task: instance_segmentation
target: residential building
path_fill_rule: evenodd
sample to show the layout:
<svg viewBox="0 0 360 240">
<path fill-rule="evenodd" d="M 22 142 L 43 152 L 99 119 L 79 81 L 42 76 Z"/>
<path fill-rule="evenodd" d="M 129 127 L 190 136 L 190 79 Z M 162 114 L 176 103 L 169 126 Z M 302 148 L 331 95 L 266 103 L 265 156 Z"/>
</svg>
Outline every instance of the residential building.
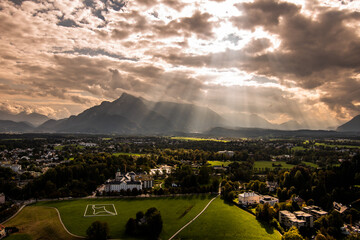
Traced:
<svg viewBox="0 0 360 240">
<path fill-rule="evenodd" d="M 159 175 L 170 174 L 172 169 L 172 167 L 167 165 L 163 165 L 158 168 L 150 169 L 150 175 L 154 175 L 159 174 Z"/>
<path fill-rule="evenodd" d="M 3 164 L 0 166 L 4 167 L 13 169 L 11 170 L 18 173 L 22 170 L 21 165 L 17 164 Z"/>
<path fill-rule="evenodd" d="M 335 210 L 342 214 L 343 213 L 349 208 L 345 206 L 340 203 L 334 202 L 333 203 L 334 210 Z"/>
<path fill-rule="evenodd" d="M 260 200 L 259 203 L 263 204 L 267 203 L 271 205 L 272 206 L 273 206 L 277 203 L 279 203 L 279 199 L 271 196 L 265 195 L 264 196 L 260 196 Z"/>
<path fill-rule="evenodd" d="M 5 194 L 4 193 L 0 193 L 0 204 L 4 204 L 5 202 Z"/>
<path fill-rule="evenodd" d="M 323 216 L 327 215 L 327 212 L 322 210 L 320 207 L 313 205 L 311 206 L 307 206 L 302 208 L 303 211 L 312 215 L 313 215 L 315 220 L 316 220 Z"/>
<path fill-rule="evenodd" d="M 272 192 L 276 191 L 279 186 L 277 182 L 273 181 L 266 181 L 266 184 L 269 191 Z"/>
<path fill-rule="evenodd" d="M 234 156 L 234 151 L 229 151 L 225 150 L 223 151 L 219 151 L 216 153 L 227 155 L 225 156 L 230 157 Z"/>
<path fill-rule="evenodd" d="M 306 221 L 306 227 L 308 227 L 312 228 L 314 225 L 314 219 L 313 215 L 312 215 L 308 213 L 306 213 L 302 211 L 295 211 L 294 213 L 295 215 L 298 219 Z"/>
<path fill-rule="evenodd" d="M 246 205 L 258 204 L 260 201 L 260 195 L 257 194 L 253 192 L 245 192 L 243 193 L 238 195 L 239 203 L 239 204 Z"/>
<path fill-rule="evenodd" d="M 307 221 L 302 219 L 297 218 L 297 216 L 293 213 L 290 212 L 286 210 L 283 210 L 279 212 L 279 222 L 284 225 L 288 227 L 295 226 L 298 228 L 305 227 L 306 227 Z"/>
</svg>

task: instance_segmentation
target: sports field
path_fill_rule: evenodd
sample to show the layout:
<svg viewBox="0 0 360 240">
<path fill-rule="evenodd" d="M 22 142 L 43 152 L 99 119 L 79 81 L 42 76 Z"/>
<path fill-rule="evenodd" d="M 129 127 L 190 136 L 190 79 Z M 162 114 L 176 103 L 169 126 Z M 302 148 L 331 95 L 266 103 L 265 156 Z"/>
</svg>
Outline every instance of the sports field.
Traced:
<svg viewBox="0 0 360 240">
<path fill-rule="evenodd" d="M 181 232 L 179 234 L 175 239 L 215 239 L 213 240 L 221 239 L 225 239 L 229 240 L 234 239 L 254 240 L 260 239 L 264 240 L 281 239 L 281 235 L 275 230 L 263 225 L 256 220 L 254 216 L 234 205 L 225 204 L 222 199 L 216 198 L 211 204 L 204 213 L 191 224 Z"/>
</svg>

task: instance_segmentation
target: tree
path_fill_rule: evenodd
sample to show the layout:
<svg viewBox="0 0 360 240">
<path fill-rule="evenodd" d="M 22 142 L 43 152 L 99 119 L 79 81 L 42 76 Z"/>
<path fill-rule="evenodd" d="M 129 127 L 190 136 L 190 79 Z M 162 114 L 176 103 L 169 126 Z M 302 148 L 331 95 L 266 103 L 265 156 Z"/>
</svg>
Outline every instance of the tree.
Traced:
<svg viewBox="0 0 360 240">
<path fill-rule="evenodd" d="M 304 239 L 299 233 L 298 229 L 294 226 L 292 226 L 287 232 L 286 231 L 282 237 L 282 240 L 304 240 Z"/>
<path fill-rule="evenodd" d="M 130 218 L 127 223 L 126 226 L 125 234 L 126 233 L 128 235 L 135 235 L 136 233 L 137 226 L 136 224 L 136 220 L 132 218 Z"/>
<path fill-rule="evenodd" d="M 147 228 L 147 232 L 149 235 L 150 236 L 154 238 L 158 238 L 162 230 L 163 226 L 163 222 L 161 216 L 160 211 L 153 207 L 153 208 L 148 209 L 146 213 L 145 214 Z"/>
<path fill-rule="evenodd" d="M 319 230 L 315 238 L 315 240 L 327 240 L 327 239 Z"/>
<path fill-rule="evenodd" d="M 94 221 L 89 227 L 86 232 L 87 236 L 87 239 L 92 240 L 106 240 L 108 236 L 109 230 L 108 225 L 106 222 Z"/>
</svg>

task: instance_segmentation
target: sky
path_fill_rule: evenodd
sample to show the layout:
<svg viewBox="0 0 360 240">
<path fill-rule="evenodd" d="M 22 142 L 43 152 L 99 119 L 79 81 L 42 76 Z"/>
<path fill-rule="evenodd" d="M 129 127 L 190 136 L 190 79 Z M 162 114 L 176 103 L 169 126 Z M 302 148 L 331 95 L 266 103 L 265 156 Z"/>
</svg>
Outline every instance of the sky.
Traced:
<svg viewBox="0 0 360 240">
<path fill-rule="evenodd" d="M 271 0 L 235 1 L 229 0 L 85 0 L 35 0 L 31 1 L 17 0 L 1 0 L 0 5 L 0 110 L 36 112 L 58 119 L 70 116 L 102 102 L 116 100 L 124 92 L 156 101 L 160 100 L 195 104 L 208 107 L 224 116 L 236 116 L 240 114 L 255 114 L 273 123 L 279 124 L 293 119 L 306 127 L 314 129 L 325 129 L 339 125 L 360 113 L 360 1 L 350 0 L 285 0 L 281 1 Z"/>
</svg>

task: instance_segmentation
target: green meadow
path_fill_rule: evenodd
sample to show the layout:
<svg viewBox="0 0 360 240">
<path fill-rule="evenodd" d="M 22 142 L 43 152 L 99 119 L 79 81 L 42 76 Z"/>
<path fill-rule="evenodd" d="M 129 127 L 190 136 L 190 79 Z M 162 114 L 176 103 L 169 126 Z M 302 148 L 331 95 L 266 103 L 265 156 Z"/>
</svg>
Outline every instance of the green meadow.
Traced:
<svg viewBox="0 0 360 240">
<path fill-rule="evenodd" d="M 18 215 L 6 224 L 8 226 L 15 226 L 19 228 L 20 232 L 11 236 L 9 240 L 26 239 L 77 239 L 68 235 L 62 227 L 56 213 L 54 207 L 58 209 L 61 215 L 62 220 L 68 230 L 72 233 L 81 236 L 86 236 L 86 230 L 92 222 L 97 220 L 107 222 L 109 226 L 111 238 L 116 238 L 127 239 L 125 232 L 125 227 L 126 223 L 130 217 L 134 217 L 138 211 L 145 211 L 151 207 L 155 207 L 160 210 L 163 221 L 163 230 L 160 236 L 161 239 L 168 239 L 183 226 L 197 215 L 207 204 L 214 196 L 210 195 L 190 195 L 192 196 L 174 197 L 113 199 L 109 198 L 103 199 L 85 199 L 62 201 L 55 201 L 39 202 L 30 206 L 25 207 Z M 203 212 L 204 213 L 180 233 L 176 238 L 187 239 L 280 239 L 280 235 L 277 231 L 273 230 L 257 221 L 254 216 L 242 210 L 234 205 L 225 204 L 219 197 Z M 115 206 L 117 215 L 104 214 L 108 216 L 95 216 L 91 207 L 93 204 L 111 206 L 105 208 L 113 212 Z"/>
<path fill-rule="evenodd" d="M 81 236 L 86 236 L 86 230 L 92 222 L 97 220 L 107 222 L 109 226 L 111 238 L 126 238 L 125 233 L 125 225 L 129 218 L 134 217 L 138 211 L 146 212 L 146 210 L 152 207 L 159 209 L 164 223 L 162 232 L 160 236 L 163 239 L 167 239 L 181 227 L 197 215 L 205 206 L 213 196 L 207 195 L 193 195 L 195 196 L 160 198 L 152 198 L 104 199 L 87 199 L 63 201 L 59 201 L 39 202 L 33 206 L 52 207 L 56 207 L 59 211 L 64 224 L 71 233 Z M 87 206 L 94 204 L 114 204 L 117 214 L 114 216 L 84 216 L 85 211 Z M 91 207 L 87 210 L 87 214 L 92 211 L 88 211 Z M 110 206 L 109 210 L 113 210 Z"/>
<path fill-rule="evenodd" d="M 264 240 L 281 239 L 281 235 L 276 230 L 272 229 L 268 226 L 264 225 L 257 221 L 253 215 L 241 209 L 234 205 L 225 204 L 220 198 L 218 198 L 212 202 L 203 214 L 199 216 L 196 220 L 176 236 L 176 239 L 215 239 L 213 240 L 221 239 L 225 239 L 229 240 L 234 239 L 245 239 L 250 240 L 260 239 Z"/>
</svg>

